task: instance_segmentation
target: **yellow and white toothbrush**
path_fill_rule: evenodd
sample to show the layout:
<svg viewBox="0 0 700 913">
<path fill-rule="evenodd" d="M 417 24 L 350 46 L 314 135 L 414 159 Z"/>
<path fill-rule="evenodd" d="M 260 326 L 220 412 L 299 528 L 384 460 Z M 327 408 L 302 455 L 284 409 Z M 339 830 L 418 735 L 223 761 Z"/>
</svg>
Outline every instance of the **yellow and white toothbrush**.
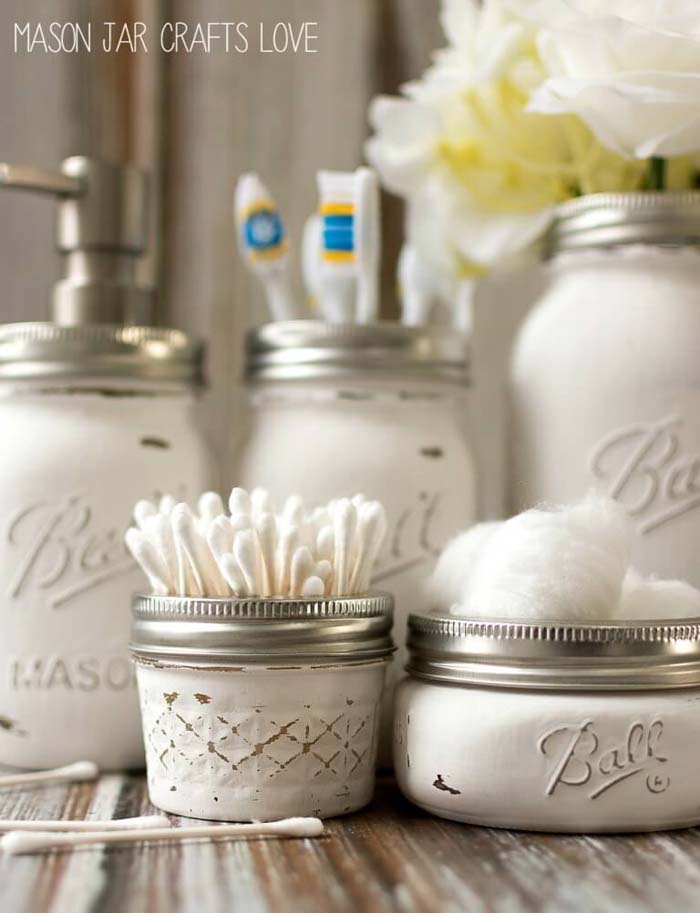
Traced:
<svg viewBox="0 0 700 913">
<path fill-rule="evenodd" d="M 246 173 L 240 177 L 236 189 L 234 206 L 239 246 L 242 258 L 251 272 L 258 277 L 265 291 L 271 318 L 276 321 L 293 319 L 302 316 L 292 291 L 289 267 L 289 244 L 282 219 L 275 201 L 256 173 Z"/>
</svg>

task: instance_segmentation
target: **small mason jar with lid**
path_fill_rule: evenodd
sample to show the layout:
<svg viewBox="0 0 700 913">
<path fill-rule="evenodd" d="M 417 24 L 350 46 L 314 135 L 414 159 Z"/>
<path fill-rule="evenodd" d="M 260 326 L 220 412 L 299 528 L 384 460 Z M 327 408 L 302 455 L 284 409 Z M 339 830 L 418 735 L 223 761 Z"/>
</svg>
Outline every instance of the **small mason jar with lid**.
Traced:
<svg viewBox="0 0 700 913">
<path fill-rule="evenodd" d="M 156 807 L 181 815 L 218 820 L 248 821 L 312 815 L 324 818 L 353 812 L 367 804 L 373 795 L 384 682 L 393 647 L 391 638 L 392 600 L 387 594 L 373 593 L 365 596 L 323 599 L 203 599 L 150 596 L 135 596 L 133 607 L 132 649 L 137 669 L 147 760 L 149 794 Z"/>
<path fill-rule="evenodd" d="M 263 486 L 281 498 L 296 491 L 311 503 L 362 493 L 385 504 L 389 526 L 373 582 L 395 595 L 396 642 L 403 645 L 408 612 L 423 608 L 423 585 L 447 539 L 476 521 L 476 475 L 465 415 L 468 381 L 466 337 L 441 327 L 407 327 L 389 323 L 369 325 L 336 325 L 302 320 L 266 325 L 251 332 L 247 340 L 248 424 L 238 448 L 233 481 L 246 487 Z M 384 761 L 389 761 L 389 700 L 395 677 L 404 661 L 402 648 L 389 676 Z"/>
<path fill-rule="evenodd" d="M 700 619 L 588 624 L 489 620 L 427 614 L 410 617 L 408 677 L 398 685 L 394 726 L 394 762 L 400 789 L 412 802 L 441 817 L 492 827 L 583 833 L 645 831 L 694 826 L 700 822 L 700 779 L 697 774 L 700 751 Z"/>
<path fill-rule="evenodd" d="M 700 193 L 591 194 L 561 206 L 549 238 L 548 286 L 526 320 L 515 344 L 511 372 L 512 430 L 511 501 L 516 512 L 539 502 L 574 503 L 592 488 L 617 499 L 627 508 L 636 529 L 633 562 L 641 571 L 700 584 L 700 330 Z"/>
<path fill-rule="evenodd" d="M 187 498 L 209 487 L 212 469 L 208 449 L 194 418 L 202 379 L 203 344 L 176 330 L 149 326 L 152 291 L 135 283 L 134 262 L 145 245 L 145 176 L 138 171 L 76 157 L 65 161 L 60 175 L 9 166 L 0 171 L 10 185 L 60 194 L 58 245 L 66 261 L 66 276 L 54 286 L 53 321 L 0 325 L 0 403 L 2 474 L 0 485 L 0 577 L 4 593 L 0 606 L 0 762 L 23 767 L 50 767 L 85 758 L 108 770 L 143 765 L 143 749 L 135 677 L 128 651 L 130 597 L 140 582 L 140 572 L 122 542 L 135 501 L 168 493 Z"/>
</svg>

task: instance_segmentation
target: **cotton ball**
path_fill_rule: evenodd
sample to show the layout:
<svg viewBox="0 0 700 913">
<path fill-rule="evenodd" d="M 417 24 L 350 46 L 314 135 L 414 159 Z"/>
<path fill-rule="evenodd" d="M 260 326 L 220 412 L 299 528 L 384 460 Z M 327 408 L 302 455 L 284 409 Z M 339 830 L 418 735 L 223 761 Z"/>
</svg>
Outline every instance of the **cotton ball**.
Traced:
<svg viewBox="0 0 700 913">
<path fill-rule="evenodd" d="M 574 507 L 528 511 L 500 525 L 486 541 L 460 599 L 460 611 L 471 616 L 544 620 L 585 621 L 609 618 L 615 614 L 629 560 L 631 532 L 624 510 L 612 500 L 591 496 Z"/>
<path fill-rule="evenodd" d="M 620 620 L 638 621 L 683 619 L 700 617 L 700 591 L 687 583 L 677 580 L 666 580 L 644 579 L 631 569 L 624 581 L 622 595 L 616 616 Z"/>
<path fill-rule="evenodd" d="M 479 524 L 456 536 L 446 545 L 439 558 L 433 573 L 426 583 L 427 594 L 434 607 L 441 611 L 450 611 L 454 605 L 461 600 L 468 580 L 481 553 L 484 545 L 502 523 L 493 523 Z"/>
</svg>

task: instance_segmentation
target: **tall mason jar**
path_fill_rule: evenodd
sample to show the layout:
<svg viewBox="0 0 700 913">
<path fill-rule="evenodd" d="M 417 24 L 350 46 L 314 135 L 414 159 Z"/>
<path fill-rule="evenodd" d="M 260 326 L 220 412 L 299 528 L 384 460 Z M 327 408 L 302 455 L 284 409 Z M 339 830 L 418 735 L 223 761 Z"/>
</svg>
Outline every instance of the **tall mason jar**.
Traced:
<svg viewBox="0 0 700 913">
<path fill-rule="evenodd" d="M 330 325 L 310 320 L 264 325 L 250 333 L 247 342 L 248 426 L 238 445 L 231 482 L 247 487 L 264 486 L 280 499 L 297 492 L 311 505 L 359 493 L 384 502 L 390 526 L 371 585 L 391 592 L 395 598 L 394 642 L 400 646 L 390 673 L 384 717 L 385 748 L 381 761 L 389 763 L 391 692 L 405 661 L 404 644 L 408 614 L 425 606 L 424 583 L 447 539 L 476 521 L 476 474 L 465 417 L 468 382 L 466 338 L 449 329 L 436 327 L 408 327 L 387 323 L 368 325 Z"/>
<path fill-rule="evenodd" d="M 176 330 L 102 325 L 60 326 L 49 322 L 0 326 L 0 466 L 0 588 L 0 762 L 27 768 L 57 766 L 86 757 L 107 771 L 143 765 L 144 755 L 134 671 L 128 653 L 131 594 L 143 586 L 141 572 L 122 544 L 135 501 L 168 493 L 192 497 L 208 486 L 211 467 L 208 452 L 195 421 L 203 347 Z"/>
<path fill-rule="evenodd" d="M 550 237 L 547 290 L 526 320 L 514 347 L 511 374 L 512 435 L 511 494 L 513 510 L 521 510 L 538 502 L 572 502 L 593 489 L 619 500 L 628 510 L 636 532 L 633 561 L 641 571 L 700 583 L 700 247 L 700 193 L 599 194 L 581 198 L 561 207 Z"/>
</svg>

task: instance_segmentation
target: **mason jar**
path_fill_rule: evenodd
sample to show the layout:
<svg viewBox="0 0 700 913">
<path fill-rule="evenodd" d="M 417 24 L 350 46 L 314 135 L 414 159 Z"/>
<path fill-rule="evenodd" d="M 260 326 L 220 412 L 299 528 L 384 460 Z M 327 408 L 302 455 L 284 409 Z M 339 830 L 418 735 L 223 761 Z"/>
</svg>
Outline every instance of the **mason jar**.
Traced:
<svg viewBox="0 0 700 913">
<path fill-rule="evenodd" d="M 700 583 L 700 317 L 700 193 L 592 194 L 561 206 L 549 242 L 548 287 L 523 324 L 513 352 L 511 375 L 512 437 L 510 490 L 513 511 L 519 511 L 539 502 L 572 503 L 592 489 L 621 501 L 631 516 L 636 534 L 632 562 L 643 572 Z"/>
<path fill-rule="evenodd" d="M 142 711 L 150 799 L 158 808 L 185 816 L 225 821 L 262 821 L 299 816 L 329 817 L 354 812 L 368 803 L 373 796 L 384 679 L 391 654 L 392 598 L 375 592 L 366 596 L 325 599 L 198 599 L 150 596 L 134 597 L 132 649 L 136 665 Z"/>
<path fill-rule="evenodd" d="M 394 762 L 399 786 L 408 799 L 437 816 L 473 824 L 523 830 L 586 833 L 648 831 L 695 826 L 700 822 L 700 779 L 697 774 L 700 751 L 700 619 L 584 624 L 476 620 L 455 616 L 422 615 L 409 619 L 409 675 L 397 688 L 394 724 Z"/>
<path fill-rule="evenodd" d="M 124 547 L 123 538 L 135 501 L 170 493 L 183 497 L 196 495 L 207 487 L 211 474 L 210 456 L 194 419 L 201 378 L 202 346 L 179 332 L 163 329 L 98 325 L 69 326 L 35 323 L 0 326 L 0 401 L 2 476 L 0 483 L 0 577 L 4 594 L 0 607 L 0 762 L 27 768 L 58 766 L 85 757 L 108 771 L 142 765 L 144 755 L 134 674 L 128 651 L 130 595 L 142 584 L 140 571 Z"/>
<path fill-rule="evenodd" d="M 240 441 L 231 481 L 246 487 L 263 486 L 280 498 L 296 492 L 312 505 L 360 493 L 385 504 L 389 527 L 372 582 L 395 596 L 395 627 L 397 644 L 404 645 L 407 614 L 424 606 L 424 585 L 441 550 L 450 537 L 476 521 L 476 473 L 465 416 L 468 383 L 466 337 L 439 327 L 408 327 L 387 323 L 371 325 L 332 325 L 308 320 L 266 325 L 250 333 L 247 342 L 248 423 Z M 405 658 L 401 645 L 388 679 L 384 761 L 390 760 L 390 692 Z"/>
</svg>

